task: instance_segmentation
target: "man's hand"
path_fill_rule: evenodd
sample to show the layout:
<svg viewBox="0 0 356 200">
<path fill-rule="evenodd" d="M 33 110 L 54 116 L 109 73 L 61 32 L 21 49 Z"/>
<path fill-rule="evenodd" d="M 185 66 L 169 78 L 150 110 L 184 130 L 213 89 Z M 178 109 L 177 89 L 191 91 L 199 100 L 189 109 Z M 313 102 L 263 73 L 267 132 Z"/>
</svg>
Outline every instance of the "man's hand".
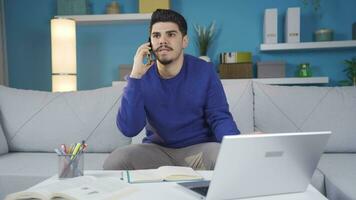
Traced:
<svg viewBox="0 0 356 200">
<path fill-rule="evenodd" d="M 146 64 L 143 62 L 145 57 L 149 54 L 150 54 L 150 49 L 151 49 L 148 42 L 143 44 L 138 48 L 134 58 L 134 62 L 132 71 L 130 75 L 130 78 L 140 79 L 147 71 L 152 65 L 153 63 L 148 62 Z"/>
</svg>

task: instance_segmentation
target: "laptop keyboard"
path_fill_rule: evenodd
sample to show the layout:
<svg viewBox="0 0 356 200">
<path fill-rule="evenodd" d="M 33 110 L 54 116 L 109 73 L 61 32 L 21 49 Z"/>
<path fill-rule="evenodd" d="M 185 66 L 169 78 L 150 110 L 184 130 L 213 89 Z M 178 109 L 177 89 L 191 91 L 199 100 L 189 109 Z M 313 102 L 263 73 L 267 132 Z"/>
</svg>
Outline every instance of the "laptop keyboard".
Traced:
<svg viewBox="0 0 356 200">
<path fill-rule="evenodd" d="M 189 188 L 192 190 L 204 196 L 206 196 L 208 192 L 209 186 L 204 186 L 200 187 L 195 187 Z"/>
</svg>

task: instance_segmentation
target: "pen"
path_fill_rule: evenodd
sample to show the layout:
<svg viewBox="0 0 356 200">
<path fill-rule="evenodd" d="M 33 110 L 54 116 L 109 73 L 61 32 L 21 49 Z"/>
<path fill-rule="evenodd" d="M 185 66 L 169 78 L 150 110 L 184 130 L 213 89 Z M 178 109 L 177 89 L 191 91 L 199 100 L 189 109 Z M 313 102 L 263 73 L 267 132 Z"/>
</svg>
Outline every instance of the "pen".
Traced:
<svg viewBox="0 0 356 200">
<path fill-rule="evenodd" d="M 79 143 L 79 145 L 77 152 L 73 152 L 71 159 L 71 160 L 76 159 L 76 157 L 82 153 L 84 153 L 82 152 L 86 149 L 87 145 L 87 143 L 86 145 L 84 139 L 81 144 L 79 142 L 77 145 L 77 147 Z"/>
<path fill-rule="evenodd" d="M 63 153 L 64 151 L 64 154 L 67 154 L 68 153 L 66 147 L 66 145 L 65 144 L 61 144 L 61 149 Z"/>
<path fill-rule="evenodd" d="M 80 144 L 82 143 L 77 143 L 72 154 L 71 159 L 71 160 L 75 158 L 76 156 L 76 155 L 80 149 L 82 145 Z"/>
<path fill-rule="evenodd" d="M 63 153 L 63 152 L 56 148 L 54 150 L 57 154 L 61 156 L 62 155 L 66 155 L 64 154 Z"/>
<path fill-rule="evenodd" d="M 72 154 L 74 150 L 76 144 L 71 144 L 68 150 L 67 149 L 68 153 L 68 154 Z"/>
<path fill-rule="evenodd" d="M 85 149 L 87 145 L 85 144 L 85 140 L 82 140 L 81 147 L 80 146 L 81 150 L 84 150 Z"/>
</svg>

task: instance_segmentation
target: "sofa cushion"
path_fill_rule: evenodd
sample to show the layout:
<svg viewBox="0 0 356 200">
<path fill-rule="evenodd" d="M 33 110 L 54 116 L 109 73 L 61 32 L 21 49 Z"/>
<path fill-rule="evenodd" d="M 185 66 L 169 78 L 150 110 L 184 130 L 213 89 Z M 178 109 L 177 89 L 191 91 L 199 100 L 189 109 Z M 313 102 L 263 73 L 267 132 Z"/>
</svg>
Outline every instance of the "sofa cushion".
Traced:
<svg viewBox="0 0 356 200">
<path fill-rule="evenodd" d="M 252 133 L 254 131 L 253 110 L 253 102 L 252 85 L 252 81 L 247 79 L 241 79 L 239 80 L 222 80 L 223 87 L 226 94 L 227 100 L 229 105 L 229 109 L 239 129 L 242 134 L 248 133 Z"/>
<path fill-rule="evenodd" d="M 355 188 L 356 182 L 356 154 L 352 153 L 344 154 L 340 154 L 334 153 L 332 154 L 323 154 L 320 161 L 318 165 L 319 170 L 325 175 L 325 181 L 326 195 L 328 199 L 333 200 L 340 200 L 338 199 L 347 200 L 356 199 L 356 192 Z"/>
<path fill-rule="evenodd" d="M 254 116 L 256 129 L 266 132 L 285 132 L 308 131 L 333 131 L 326 148 L 326 152 L 356 152 L 356 147 L 355 143 L 356 139 L 356 87 L 325 87 L 303 86 L 278 86 L 266 85 L 255 82 L 253 84 L 255 105 Z"/>
<path fill-rule="evenodd" d="M 314 172 L 314 175 L 313 173 L 312 178 L 310 182 L 313 186 L 314 187 L 322 194 L 325 196 L 326 195 L 325 192 L 325 177 L 323 173 L 318 169 L 317 168 Z"/>
<path fill-rule="evenodd" d="M 124 84 L 116 85 L 118 86 L 85 91 L 56 93 L 16 89 L 0 86 L 0 107 L 2 114 L 2 119 L 4 132 L 8 139 L 8 143 L 10 151 L 36 151 L 51 152 L 62 143 L 69 144 L 86 140 L 89 152 L 110 152 L 117 147 L 129 144 L 131 140 L 121 134 L 116 126 L 116 116 Z"/>
<path fill-rule="evenodd" d="M 8 153 L 8 154 L 0 156 L 0 199 L 4 199 L 7 194 L 23 190 L 36 184 L 56 174 L 58 169 L 58 156 L 54 153 Z M 101 170 L 105 159 L 106 159 L 109 154 L 105 153 L 84 153 L 84 170 Z"/>
<path fill-rule="evenodd" d="M 1 121 L 1 119 L 0 121 L 0 155 L 4 154 L 8 152 L 8 146 L 7 141 L 2 128 Z M 0 119 L 2 118 L 1 117 L 0 115 Z M 1 115 L 1 111 L 0 114 Z"/>
</svg>

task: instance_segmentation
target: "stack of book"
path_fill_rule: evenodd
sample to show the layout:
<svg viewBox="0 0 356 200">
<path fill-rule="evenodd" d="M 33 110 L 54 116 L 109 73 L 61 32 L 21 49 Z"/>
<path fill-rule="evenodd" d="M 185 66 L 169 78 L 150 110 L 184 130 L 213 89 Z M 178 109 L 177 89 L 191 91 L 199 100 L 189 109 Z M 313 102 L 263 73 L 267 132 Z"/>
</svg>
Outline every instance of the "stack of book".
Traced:
<svg viewBox="0 0 356 200">
<path fill-rule="evenodd" d="M 220 54 L 220 63 L 219 67 L 220 77 L 222 79 L 229 79 L 248 78 L 252 78 L 253 76 L 252 60 L 252 56 L 251 52 L 231 52 L 227 53 L 224 53 Z"/>
</svg>

